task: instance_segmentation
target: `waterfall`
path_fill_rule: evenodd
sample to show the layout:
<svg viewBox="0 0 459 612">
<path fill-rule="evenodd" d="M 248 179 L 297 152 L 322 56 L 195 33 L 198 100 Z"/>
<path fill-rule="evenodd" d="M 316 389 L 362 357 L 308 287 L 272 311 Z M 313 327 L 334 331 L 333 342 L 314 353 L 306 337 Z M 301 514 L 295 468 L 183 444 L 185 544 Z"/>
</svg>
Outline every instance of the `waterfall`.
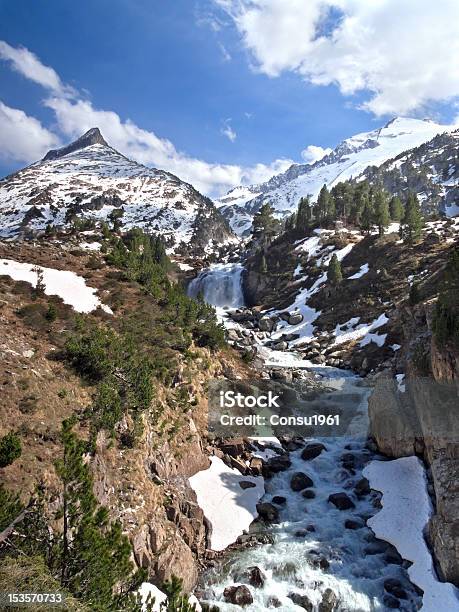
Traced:
<svg viewBox="0 0 459 612">
<path fill-rule="evenodd" d="M 202 270 L 198 276 L 190 282 L 188 289 L 188 295 L 195 298 L 201 292 L 206 302 L 218 308 L 238 308 L 244 306 L 244 298 L 242 290 L 241 276 L 244 267 L 240 264 L 229 263 L 231 264 L 213 264 L 209 268 Z"/>
</svg>

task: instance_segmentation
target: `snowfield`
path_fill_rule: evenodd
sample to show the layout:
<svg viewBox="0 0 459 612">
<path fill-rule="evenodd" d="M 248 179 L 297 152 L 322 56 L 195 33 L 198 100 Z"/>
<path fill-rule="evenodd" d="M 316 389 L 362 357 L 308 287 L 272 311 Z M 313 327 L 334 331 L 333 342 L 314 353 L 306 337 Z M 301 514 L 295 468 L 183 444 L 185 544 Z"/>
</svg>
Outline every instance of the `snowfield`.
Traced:
<svg viewBox="0 0 459 612">
<path fill-rule="evenodd" d="M 265 492 L 263 477 L 243 476 L 238 470 L 230 468 L 218 457 L 211 457 L 211 466 L 207 469 L 199 472 L 189 479 L 190 486 L 195 491 L 198 503 L 212 526 L 211 541 L 211 550 L 222 551 L 235 541 L 250 525 L 258 515 L 256 505 Z M 242 481 L 250 482 L 254 484 L 252 488 L 242 489 L 240 485 Z"/>
<path fill-rule="evenodd" d="M 452 584 L 440 582 L 436 575 L 431 556 L 423 535 L 424 530 L 432 513 L 432 508 L 426 486 L 427 482 L 423 465 L 417 457 L 412 456 L 389 461 L 372 461 L 364 470 L 364 476 L 369 480 L 371 488 L 382 492 L 382 510 L 367 521 L 376 536 L 394 545 L 402 557 L 413 563 L 408 569 L 410 580 L 424 591 L 422 612 L 434 612 L 459 610 L 459 592 Z"/>
<path fill-rule="evenodd" d="M 43 279 L 45 286 L 45 295 L 56 295 L 62 298 L 65 303 L 73 307 L 77 312 L 84 313 L 88 313 L 100 307 L 109 314 L 114 314 L 108 306 L 104 305 L 96 295 L 97 289 L 87 286 L 84 278 L 71 271 L 64 271 L 6 259 L 0 259 L 0 275 L 6 275 L 17 281 L 24 281 L 32 284 L 35 288 L 37 281 L 37 276 L 36 267 L 43 271 Z"/>
</svg>

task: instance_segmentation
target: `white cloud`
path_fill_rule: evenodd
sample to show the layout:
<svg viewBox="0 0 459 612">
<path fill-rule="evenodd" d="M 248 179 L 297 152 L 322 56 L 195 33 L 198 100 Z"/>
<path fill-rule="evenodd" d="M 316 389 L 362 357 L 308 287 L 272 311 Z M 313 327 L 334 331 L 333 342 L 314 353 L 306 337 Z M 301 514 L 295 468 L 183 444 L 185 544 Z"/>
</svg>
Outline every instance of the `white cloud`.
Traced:
<svg viewBox="0 0 459 612">
<path fill-rule="evenodd" d="M 281 158 L 274 161 L 270 164 L 265 164 L 259 163 L 249 168 L 242 169 L 242 173 L 240 181 L 240 184 L 245 185 L 258 184 L 266 181 L 276 174 L 282 173 L 295 163 L 293 160 L 285 158 Z"/>
<path fill-rule="evenodd" d="M 231 55 L 225 46 L 220 42 L 219 44 L 219 48 L 221 52 L 222 57 L 224 62 L 228 62 L 232 60 L 232 56 Z"/>
<path fill-rule="evenodd" d="M 332 148 L 324 148 L 320 146 L 313 145 L 309 145 L 300 153 L 304 161 L 308 164 L 312 164 L 320 160 L 327 155 L 332 152 Z"/>
<path fill-rule="evenodd" d="M 367 91 L 372 92 L 363 107 L 377 115 L 410 113 L 432 102 L 452 100 L 459 95 L 459 2 L 455 0 L 376 0 L 237 0 L 213 0 L 231 16 L 258 69 L 273 78 L 285 71 L 297 72 L 310 82 L 317 85 L 336 84 L 344 95 Z M 330 15 L 330 9 L 340 16 L 334 23 Z M 322 35 L 324 24 L 332 31 Z"/>
<path fill-rule="evenodd" d="M 29 116 L 21 110 L 9 107 L 0 101 L 0 157 L 4 160 L 10 162 L 24 162 L 28 163 L 36 160 L 42 157 L 49 149 L 59 145 L 60 143 L 56 135 L 52 133 L 41 125 L 40 121 L 33 117 Z"/>
<path fill-rule="evenodd" d="M 235 131 L 232 128 L 230 124 L 230 119 L 224 121 L 224 125 L 221 129 L 221 133 L 226 137 L 232 142 L 235 142 L 237 135 Z"/>
<path fill-rule="evenodd" d="M 28 79 L 59 95 L 70 95 L 74 92 L 73 88 L 63 84 L 60 78 L 54 69 L 45 65 L 39 60 L 35 54 L 23 47 L 14 48 L 4 41 L 0 41 L 0 58 L 9 62 L 15 71 L 21 74 Z"/>
<path fill-rule="evenodd" d="M 55 113 L 56 126 L 65 141 L 76 138 L 92 127 L 99 127 L 108 143 L 125 155 L 141 163 L 168 171 L 190 183 L 203 193 L 216 198 L 241 183 L 246 184 L 261 182 L 291 165 L 291 160 L 277 159 L 271 164 L 258 164 L 247 167 L 230 164 L 210 163 L 190 156 L 177 150 L 172 142 L 138 126 L 129 119 L 124 120 L 114 111 L 95 108 L 92 103 L 64 84 L 53 69 L 43 65 L 37 57 L 26 48 L 14 49 L 5 43 L 0 49 L 7 54 L 14 68 L 53 93 L 43 103 Z M 45 151 L 59 144 L 57 137 L 41 125 L 39 121 L 26 115 L 23 111 L 9 108 L 3 105 L 0 110 L 6 109 L 0 116 L 0 127 L 5 126 L 2 133 L 3 153 L 16 161 L 30 161 L 41 158 Z M 223 129 L 227 130 L 226 137 L 234 140 L 237 136 L 227 120 Z"/>
</svg>

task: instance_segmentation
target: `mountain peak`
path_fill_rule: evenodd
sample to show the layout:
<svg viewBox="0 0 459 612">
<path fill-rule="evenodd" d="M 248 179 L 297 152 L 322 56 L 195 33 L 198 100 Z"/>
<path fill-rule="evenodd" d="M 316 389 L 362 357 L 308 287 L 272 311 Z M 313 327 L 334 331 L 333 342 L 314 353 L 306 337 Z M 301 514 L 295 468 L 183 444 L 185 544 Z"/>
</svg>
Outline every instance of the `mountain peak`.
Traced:
<svg viewBox="0 0 459 612">
<path fill-rule="evenodd" d="M 44 156 L 43 161 L 53 160 L 64 156 L 75 151 L 97 144 L 108 146 L 98 127 L 95 127 L 90 129 L 77 139 L 68 145 L 58 149 L 52 149 Z"/>
</svg>

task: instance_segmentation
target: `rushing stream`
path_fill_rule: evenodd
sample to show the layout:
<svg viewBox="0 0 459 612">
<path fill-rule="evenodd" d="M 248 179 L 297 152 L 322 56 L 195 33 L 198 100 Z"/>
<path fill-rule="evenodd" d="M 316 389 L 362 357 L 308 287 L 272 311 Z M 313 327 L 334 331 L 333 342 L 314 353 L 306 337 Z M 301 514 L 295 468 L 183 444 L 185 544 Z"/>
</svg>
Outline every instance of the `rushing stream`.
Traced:
<svg viewBox="0 0 459 612">
<path fill-rule="evenodd" d="M 419 610 L 423 601 L 407 577 L 406 566 L 394 548 L 385 542 L 377 540 L 365 521 L 378 511 L 378 496 L 365 489 L 362 470 L 375 456 L 366 446 L 367 400 L 370 390 L 363 380 L 335 368 L 317 368 L 317 377 L 325 389 L 320 399 L 326 405 L 340 403 L 344 409 L 352 403 L 355 411 L 356 429 L 364 434 L 342 437 L 304 440 L 303 446 L 290 453 L 291 467 L 276 474 L 265 482 L 266 493 L 262 501 L 273 503 L 279 511 L 278 523 L 270 524 L 259 521 L 252 524 L 250 533 L 267 535 L 257 546 L 229 552 L 202 576 L 202 598 L 205 603 L 222 611 L 241 610 L 239 606 L 225 600 L 224 589 L 236 585 L 247 585 L 253 601 L 243 608 L 250 612 L 260 612 L 271 609 L 290 611 L 308 610 L 322 612 L 359 612 L 397 608 L 406 611 Z M 220 308 L 242 306 L 241 266 L 217 265 L 201 273 L 189 288 L 192 295 L 202 290 L 205 299 Z M 312 479 L 313 485 L 302 491 L 293 491 L 290 484 L 295 472 L 303 472 Z M 355 506 L 341 511 L 327 500 L 330 494 L 345 492 Z M 304 447 L 312 442 L 321 442 L 325 448 L 317 457 L 307 460 L 300 458 Z M 397 599 L 385 590 L 384 583 L 391 578 L 399 593 Z M 247 568 L 258 568 L 255 581 Z M 296 363 L 293 353 L 291 363 Z"/>
</svg>

